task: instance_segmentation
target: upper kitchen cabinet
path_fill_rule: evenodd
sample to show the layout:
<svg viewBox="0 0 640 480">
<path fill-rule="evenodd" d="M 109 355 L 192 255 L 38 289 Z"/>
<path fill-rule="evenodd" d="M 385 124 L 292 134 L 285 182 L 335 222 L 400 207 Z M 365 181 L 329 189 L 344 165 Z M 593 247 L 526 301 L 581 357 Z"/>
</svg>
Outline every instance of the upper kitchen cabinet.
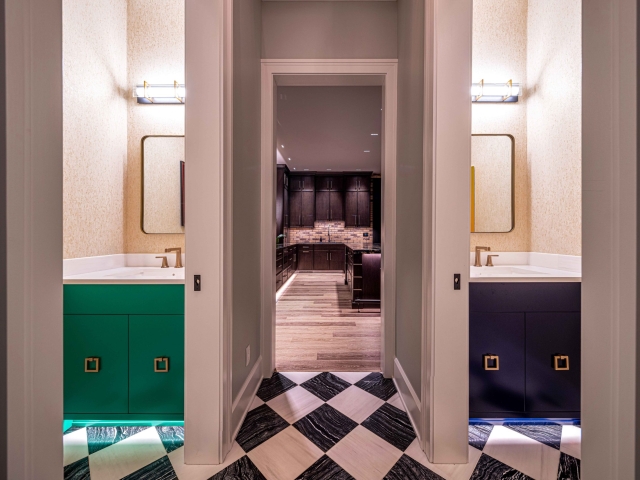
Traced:
<svg viewBox="0 0 640 480">
<path fill-rule="evenodd" d="M 315 192 L 315 175 L 299 175 L 289 174 L 289 188 L 290 192 L 296 191 Z"/>
<path fill-rule="evenodd" d="M 343 176 L 316 176 L 316 191 L 336 191 L 341 192 L 343 189 Z"/>
<path fill-rule="evenodd" d="M 301 191 L 294 190 L 289 192 L 289 226 L 294 227 L 314 227 L 315 213 L 315 192 Z"/>
<path fill-rule="evenodd" d="M 370 192 L 371 174 L 363 174 L 361 175 L 345 175 L 344 179 L 345 189 L 347 191 L 352 191 L 361 192 L 359 191 Z"/>
</svg>

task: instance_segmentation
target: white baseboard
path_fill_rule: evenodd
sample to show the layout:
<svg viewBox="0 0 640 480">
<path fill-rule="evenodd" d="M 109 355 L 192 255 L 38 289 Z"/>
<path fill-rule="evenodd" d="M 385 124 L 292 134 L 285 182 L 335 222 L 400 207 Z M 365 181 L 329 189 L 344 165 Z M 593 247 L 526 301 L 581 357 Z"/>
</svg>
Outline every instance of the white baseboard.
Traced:
<svg viewBox="0 0 640 480">
<path fill-rule="evenodd" d="M 405 407 L 407 413 L 421 445 L 422 430 L 419 426 L 422 425 L 422 421 L 421 402 L 414 389 L 407 377 L 397 357 L 394 360 L 394 382 L 401 400 Z"/>
<path fill-rule="evenodd" d="M 262 379 L 262 356 L 260 356 L 254 365 L 235 399 L 232 404 L 231 430 L 233 433 L 231 441 L 234 441 L 243 422 L 259 387 Z"/>
</svg>

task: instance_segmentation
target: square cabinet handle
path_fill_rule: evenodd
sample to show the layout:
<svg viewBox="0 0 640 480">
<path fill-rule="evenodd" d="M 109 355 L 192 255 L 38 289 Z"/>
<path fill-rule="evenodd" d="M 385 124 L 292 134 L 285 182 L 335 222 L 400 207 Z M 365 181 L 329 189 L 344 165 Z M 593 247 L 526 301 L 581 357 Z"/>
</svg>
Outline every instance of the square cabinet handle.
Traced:
<svg viewBox="0 0 640 480">
<path fill-rule="evenodd" d="M 169 358 L 167 357 L 156 357 L 158 358 L 154 358 L 154 372 L 161 373 L 167 373 L 169 370 Z M 164 363 L 164 368 L 160 368 L 160 363 Z"/>
<path fill-rule="evenodd" d="M 554 370 L 559 371 L 567 371 L 570 369 L 569 366 L 569 356 L 565 355 L 556 354 L 555 356 L 554 354 Z"/>
<path fill-rule="evenodd" d="M 84 371 L 87 373 L 98 373 L 100 369 L 100 358 L 96 357 L 86 357 L 84 363 Z M 91 363 L 95 363 L 95 364 L 94 368 L 91 368 Z"/>
<path fill-rule="evenodd" d="M 499 357 L 498 355 L 490 354 L 486 354 L 483 356 L 484 362 L 484 369 L 488 371 L 495 371 L 499 370 Z"/>
</svg>

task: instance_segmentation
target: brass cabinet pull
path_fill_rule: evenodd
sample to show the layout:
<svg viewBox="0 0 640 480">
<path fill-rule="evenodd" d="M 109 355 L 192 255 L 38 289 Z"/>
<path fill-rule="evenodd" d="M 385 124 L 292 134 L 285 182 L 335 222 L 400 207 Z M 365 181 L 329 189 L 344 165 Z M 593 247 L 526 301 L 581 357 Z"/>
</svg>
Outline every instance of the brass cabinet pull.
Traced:
<svg viewBox="0 0 640 480">
<path fill-rule="evenodd" d="M 483 356 L 484 362 L 484 369 L 488 371 L 495 371 L 499 370 L 499 357 L 498 355 L 490 354 L 486 354 Z"/>
<path fill-rule="evenodd" d="M 154 358 L 154 372 L 159 373 L 167 373 L 169 370 L 169 358 L 167 357 L 156 357 L 158 358 Z M 159 368 L 159 365 L 162 361 L 165 365 L 163 369 Z"/>
<path fill-rule="evenodd" d="M 565 355 L 556 354 L 555 356 L 554 354 L 554 370 L 559 371 L 567 371 L 570 369 L 569 364 L 569 356 Z"/>
<path fill-rule="evenodd" d="M 98 373 L 100 369 L 100 358 L 98 357 L 86 357 L 84 363 L 84 371 L 87 373 Z M 90 368 L 90 364 L 95 361 L 95 366 L 94 368 Z"/>
</svg>

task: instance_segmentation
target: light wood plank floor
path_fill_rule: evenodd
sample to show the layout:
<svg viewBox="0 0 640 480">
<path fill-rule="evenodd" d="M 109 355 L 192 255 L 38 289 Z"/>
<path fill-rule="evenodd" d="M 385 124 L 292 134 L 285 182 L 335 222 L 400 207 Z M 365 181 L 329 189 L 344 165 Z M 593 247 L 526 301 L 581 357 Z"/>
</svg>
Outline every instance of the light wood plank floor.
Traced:
<svg viewBox="0 0 640 480">
<path fill-rule="evenodd" d="M 334 273 L 308 273 L 302 272 L 297 275 L 276 304 L 276 370 L 281 371 L 362 371 L 372 372 L 380 370 L 380 353 L 381 319 L 379 310 L 355 310 L 351 308 L 349 287 L 344 285 L 344 274 Z"/>
</svg>

